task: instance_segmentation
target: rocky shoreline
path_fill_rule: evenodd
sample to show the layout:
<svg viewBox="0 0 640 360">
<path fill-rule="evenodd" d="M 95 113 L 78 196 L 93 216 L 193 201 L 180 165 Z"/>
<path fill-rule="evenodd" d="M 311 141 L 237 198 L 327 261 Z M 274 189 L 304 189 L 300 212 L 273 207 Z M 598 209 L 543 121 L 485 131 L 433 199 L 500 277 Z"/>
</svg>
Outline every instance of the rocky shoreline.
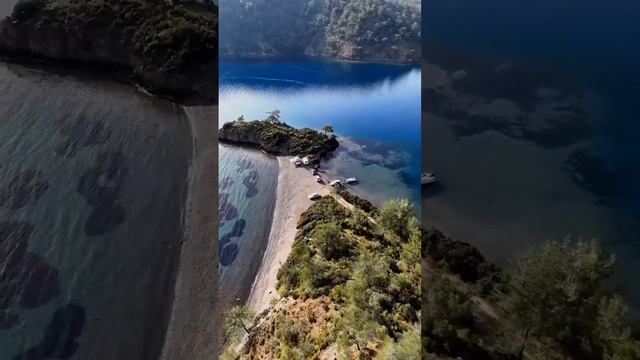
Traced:
<svg viewBox="0 0 640 360">
<path fill-rule="evenodd" d="M 237 121 L 225 123 L 219 131 L 218 139 L 223 142 L 258 148 L 272 155 L 279 156 L 309 156 L 312 163 L 317 163 L 322 157 L 338 148 L 339 144 L 335 136 L 330 136 L 308 128 L 298 129 L 284 123 L 265 120 L 246 121 Z"/>
<path fill-rule="evenodd" d="M 117 74 L 117 80 L 138 84 L 153 94 L 167 97 L 179 102 L 190 101 L 205 104 L 217 104 L 217 67 L 211 65 L 217 63 L 217 9 L 212 10 L 196 5 L 169 5 L 162 2 L 124 0 L 116 3 L 106 0 L 78 4 L 53 0 L 20 0 L 11 15 L 0 22 L 0 55 L 13 62 L 41 63 L 45 61 L 53 61 L 58 66 L 66 64 L 71 68 L 84 67 Z M 154 15 L 144 14 L 151 11 Z"/>
</svg>

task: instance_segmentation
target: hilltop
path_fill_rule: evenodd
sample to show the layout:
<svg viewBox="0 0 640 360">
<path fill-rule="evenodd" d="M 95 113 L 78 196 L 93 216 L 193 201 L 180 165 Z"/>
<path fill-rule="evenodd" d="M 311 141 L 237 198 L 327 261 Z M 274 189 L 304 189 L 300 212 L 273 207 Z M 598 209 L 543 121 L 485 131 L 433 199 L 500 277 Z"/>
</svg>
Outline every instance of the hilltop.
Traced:
<svg viewBox="0 0 640 360">
<path fill-rule="evenodd" d="M 232 0 L 223 2 L 220 6 L 225 15 L 220 31 L 225 35 L 221 37 L 220 47 L 222 56 L 262 57 L 313 56 L 352 60 L 404 62 L 420 62 L 421 14 L 419 1 L 411 0 L 390 1 L 386 0 L 303 0 L 274 2 L 267 0 Z"/>
<path fill-rule="evenodd" d="M 89 65 L 103 65 L 126 72 L 128 80 L 139 83 L 152 92 L 178 99 L 192 98 L 211 103 L 217 102 L 217 7 L 213 4 L 206 5 L 196 2 L 171 2 L 151 0 L 22 0 L 17 3 L 11 16 L 0 22 L 0 54 L 17 61 L 32 60 L 54 60 L 60 63 L 79 63 Z"/>
</svg>

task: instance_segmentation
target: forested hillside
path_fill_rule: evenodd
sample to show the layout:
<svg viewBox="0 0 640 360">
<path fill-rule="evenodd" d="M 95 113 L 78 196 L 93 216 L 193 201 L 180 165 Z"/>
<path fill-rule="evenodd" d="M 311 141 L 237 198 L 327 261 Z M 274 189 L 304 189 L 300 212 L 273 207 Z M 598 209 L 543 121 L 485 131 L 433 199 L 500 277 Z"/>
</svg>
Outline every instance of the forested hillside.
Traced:
<svg viewBox="0 0 640 360">
<path fill-rule="evenodd" d="M 297 0 L 276 2 L 267 0 L 227 0 L 220 3 L 220 10 L 223 15 L 220 25 L 220 50 L 222 56 L 323 56 L 335 58 L 359 60 L 418 61 L 420 54 L 420 29 L 421 17 L 419 1 L 412 0 Z"/>
<path fill-rule="evenodd" d="M 422 289 L 422 325 L 423 359 L 432 360 L 465 359 L 492 360 L 553 360 L 580 359 L 625 360 L 640 359 L 640 342 L 636 329 L 630 328 L 626 304 L 619 296 L 607 289 L 606 282 L 613 274 L 615 259 L 604 254 L 595 242 L 549 241 L 522 254 L 515 260 L 513 268 L 501 269 L 485 260 L 481 253 L 469 244 L 452 240 L 436 230 L 425 231 L 422 243 L 423 258 Z"/>
<path fill-rule="evenodd" d="M 367 206 L 368 212 L 344 204 L 347 198 L 355 204 L 369 203 L 352 195 L 345 197 L 335 194 L 326 196 L 311 206 L 299 219 L 295 243 L 289 256 L 278 272 L 278 292 L 280 296 L 269 309 L 256 316 L 247 307 L 235 307 L 225 315 L 225 352 L 221 355 L 220 360 L 281 359 L 309 359 L 418 360 L 420 356 L 420 231 L 410 203 L 405 200 L 391 200 L 379 209 Z"/>
</svg>

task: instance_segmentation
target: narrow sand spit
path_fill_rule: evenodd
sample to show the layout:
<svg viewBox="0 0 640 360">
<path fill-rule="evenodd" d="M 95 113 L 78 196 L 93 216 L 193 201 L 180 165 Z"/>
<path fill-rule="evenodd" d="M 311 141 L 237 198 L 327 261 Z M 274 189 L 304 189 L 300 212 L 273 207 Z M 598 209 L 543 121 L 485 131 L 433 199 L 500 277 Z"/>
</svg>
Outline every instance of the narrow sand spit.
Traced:
<svg viewBox="0 0 640 360">
<path fill-rule="evenodd" d="M 217 106 L 211 107 L 184 107 L 190 125 L 193 141 L 192 163 L 189 175 L 189 187 L 184 217 L 185 235 L 181 250 L 181 257 L 175 283 L 173 309 L 168 325 L 161 360 L 211 360 L 218 354 L 219 322 L 215 308 L 217 301 L 218 280 L 217 271 L 217 245 L 216 241 L 217 229 L 217 168 L 218 164 L 217 131 Z"/>
<path fill-rule="evenodd" d="M 297 232 L 296 226 L 301 214 L 314 202 L 307 198 L 311 193 L 318 193 L 323 196 L 329 194 L 329 185 L 317 183 L 310 169 L 302 168 L 296 168 L 290 161 L 291 157 L 278 157 L 279 172 L 276 197 L 276 202 L 271 230 L 266 251 L 265 251 L 260 268 L 252 286 L 247 305 L 257 313 L 261 312 L 269 307 L 271 299 L 277 298 L 276 285 L 278 271 L 289 255 Z"/>
</svg>

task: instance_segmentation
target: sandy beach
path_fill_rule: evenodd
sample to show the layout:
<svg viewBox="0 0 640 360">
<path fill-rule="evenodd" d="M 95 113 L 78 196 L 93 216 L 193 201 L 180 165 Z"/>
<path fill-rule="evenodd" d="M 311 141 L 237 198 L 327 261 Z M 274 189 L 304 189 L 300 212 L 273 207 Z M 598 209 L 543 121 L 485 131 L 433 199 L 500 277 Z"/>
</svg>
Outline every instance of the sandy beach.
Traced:
<svg viewBox="0 0 640 360">
<path fill-rule="evenodd" d="M 277 273 L 281 266 L 286 260 L 292 248 L 297 230 L 296 225 L 300 216 L 313 202 L 308 199 L 309 194 L 316 192 L 324 196 L 329 194 L 330 188 L 329 184 L 320 184 L 315 181 L 310 169 L 294 166 L 290 161 L 291 157 L 278 157 L 279 171 L 274 216 L 267 247 L 263 257 L 262 263 L 254 281 L 247 303 L 249 307 L 258 313 L 268 308 L 271 300 L 278 297 L 276 290 Z"/>
<path fill-rule="evenodd" d="M 189 187 L 184 219 L 185 235 L 181 251 L 181 258 L 175 284 L 173 309 L 167 330 L 162 356 L 164 360 L 188 360 L 211 359 L 218 353 L 219 323 L 216 310 L 218 281 L 217 272 L 217 245 L 216 241 L 217 221 L 217 167 L 218 163 L 217 136 L 217 107 L 187 107 L 183 109 L 189 122 L 193 139 L 193 149 L 192 162 L 189 174 Z"/>
</svg>

